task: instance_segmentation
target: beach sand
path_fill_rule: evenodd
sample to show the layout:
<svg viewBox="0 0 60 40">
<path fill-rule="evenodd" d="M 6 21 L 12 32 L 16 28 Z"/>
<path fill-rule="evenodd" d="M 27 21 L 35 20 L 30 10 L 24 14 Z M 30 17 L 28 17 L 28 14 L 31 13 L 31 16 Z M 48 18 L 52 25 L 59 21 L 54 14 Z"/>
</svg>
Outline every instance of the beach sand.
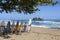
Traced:
<svg viewBox="0 0 60 40">
<path fill-rule="evenodd" d="M 16 34 L 8 35 L 12 38 L 4 39 L 4 38 L 0 36 L 0 40 L 60 40 L 60 30 L 51 29 L 38 27 L 32 27 L 31 31 L 29 32 L 22 33 L 22 35 L 14 35 Z"/>
</svg>

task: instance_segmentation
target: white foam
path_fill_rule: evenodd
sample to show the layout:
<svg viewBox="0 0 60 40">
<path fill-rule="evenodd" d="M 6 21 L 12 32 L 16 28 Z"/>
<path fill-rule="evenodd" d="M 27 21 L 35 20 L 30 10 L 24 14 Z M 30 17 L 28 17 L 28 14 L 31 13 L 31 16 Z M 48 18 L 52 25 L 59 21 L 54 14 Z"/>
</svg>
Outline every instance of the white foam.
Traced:
<svg viewBox="0 0 60 40">
<path fill-rule="evenodd" d="M 38 27 L 49 28 L 48 26 L 42 25 L 31 25 L 31 27 Z"/>
</svg>

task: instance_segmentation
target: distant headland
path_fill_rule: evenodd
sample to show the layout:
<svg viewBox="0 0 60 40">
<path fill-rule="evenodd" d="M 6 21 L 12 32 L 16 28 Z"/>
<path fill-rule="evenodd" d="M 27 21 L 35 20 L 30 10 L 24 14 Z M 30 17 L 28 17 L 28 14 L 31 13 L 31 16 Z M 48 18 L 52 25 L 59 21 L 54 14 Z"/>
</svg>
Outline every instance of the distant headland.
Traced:
<svg viewBox="0 0 60 40">
<path fill-rule="evenodd" d="M 31 20 L 35 21 L 42 21 L 43 19 L 39 17 L 36 17 Z"/>
</svg>

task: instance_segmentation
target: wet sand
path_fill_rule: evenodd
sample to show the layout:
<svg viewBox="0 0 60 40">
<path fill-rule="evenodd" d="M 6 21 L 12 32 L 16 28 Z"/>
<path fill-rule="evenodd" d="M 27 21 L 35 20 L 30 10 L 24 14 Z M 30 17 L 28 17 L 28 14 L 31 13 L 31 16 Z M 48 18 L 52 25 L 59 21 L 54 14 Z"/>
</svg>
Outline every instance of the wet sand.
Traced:
<svg viewBox="0 0 60 40">
<path fill-rule="evenodd" d="M 23 35 L 14 35 L 16 34 L 8 35 L 12 38 L 5 39 L 7 38 L 4 39 L 4 38 L 0 36 L 0 40 L 56 40 L 60 40 L 60 30 L 51 29 L 38 27 L 32 27 L 31 31 L 29 33 L 27 32 L 21 34 Z"/>
</svg>

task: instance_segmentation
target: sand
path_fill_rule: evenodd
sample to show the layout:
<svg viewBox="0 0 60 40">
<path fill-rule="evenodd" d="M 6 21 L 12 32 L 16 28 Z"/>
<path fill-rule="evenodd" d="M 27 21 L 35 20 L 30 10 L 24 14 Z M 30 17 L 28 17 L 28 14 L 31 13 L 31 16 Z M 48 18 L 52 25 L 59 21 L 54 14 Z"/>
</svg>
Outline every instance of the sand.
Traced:
<svg viewBox="0 0 60 40">
<path fill-rule="evenodd" d="M 21 34 L 23 35 L 14 35 L 16 34 L 8 35 L 12 38 L 4 39 L 4 38 L 0 36 L 0 40 L 60 40 L 60 30 L 51 29 L 38 27 L 32 27 L 31 31 L 29 33 L 27 32 Z"/>
</svg>

